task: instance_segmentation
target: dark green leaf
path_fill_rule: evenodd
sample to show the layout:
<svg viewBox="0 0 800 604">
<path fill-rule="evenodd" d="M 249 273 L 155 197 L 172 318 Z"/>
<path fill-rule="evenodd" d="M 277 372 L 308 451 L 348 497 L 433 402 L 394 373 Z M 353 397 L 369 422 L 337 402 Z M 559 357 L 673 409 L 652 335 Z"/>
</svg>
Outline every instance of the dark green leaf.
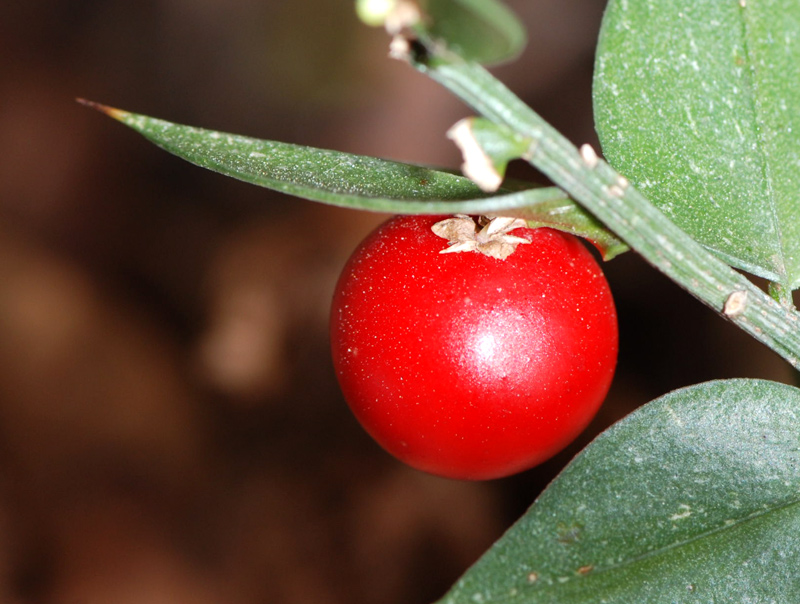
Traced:
<svg viewBox="0 0 800 604">
<path fill-rule="evenodd" d="M 442 602 L 450 604 L 579 604 L 630 604 L 696 602 L 800 602 L 800 389 L 760 380 L 732 380 L 708 383 L 676 391 L 640 409 L 601 435 L 563 471 L 518 523 L 456 584 Z"/>
<path fill-rule="evenodd" d="M 598 50 L 595 80 L 595 105 L 597 126 L 607 159 L 681 227 L 730 264 L 794 289 L 800 284 L 800 138 L 800 4 L 795 0 L 611 0 L 605 14 Z"/>
<path fill-rule="evenodd" d="M 485 64 L 491 64 L 513 59 L 521 52 L 526 43 L 526 31 L 513 13 L 501 2 L 494 0 L 428 0 L 423 3 L 423 9 L 429 18 L 426 25 L 427 33 L 436 40 L 442 41 L 451 50 L 465 59 Z"/>
<path fill-rule="evenodd" d="M 549 226 L 589 238 L 609 258 L 626 249 L 595 220 L 556 188 L 523 188 L 516 182 L 492 196 L 485 195 L 470 179 L 449 172 L 369 157 L 242 136 L 185 126 L 84 101 L 129 126 L 160 147 L 194 164 L 240 180 L 314 201 L 356 209 L 402 214 L 467 214 L 535 216 L 536 226 Z"/>
</svg>

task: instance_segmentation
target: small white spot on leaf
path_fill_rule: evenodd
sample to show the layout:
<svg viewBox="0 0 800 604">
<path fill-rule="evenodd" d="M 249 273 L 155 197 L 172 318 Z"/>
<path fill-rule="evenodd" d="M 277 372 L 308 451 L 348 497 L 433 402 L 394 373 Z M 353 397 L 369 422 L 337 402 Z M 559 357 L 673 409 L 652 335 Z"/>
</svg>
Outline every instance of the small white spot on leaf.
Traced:
<svg viewBox="0 0 800 604">
<path fill-rule="evenodd" d="M 669 517 L 672 522 L 677 521 L 685 519 L 691 516 L 692 512 L 691 507 L 685 504 L 680 504 L 679 508 L 681 511 Z"/>
</svg>

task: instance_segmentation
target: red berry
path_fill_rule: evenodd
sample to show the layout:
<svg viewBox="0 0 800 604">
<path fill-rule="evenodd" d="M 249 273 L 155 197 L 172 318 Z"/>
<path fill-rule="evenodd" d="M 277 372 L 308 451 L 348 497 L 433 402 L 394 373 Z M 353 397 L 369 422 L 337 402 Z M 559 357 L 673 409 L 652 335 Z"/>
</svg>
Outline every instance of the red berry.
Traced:
<svg viewBox="0 0 800 604">
<path fill-rule="evenodd" d="M 608 391 L 616 365 L 618 337 L 616 313 L 608 284 L 592 255 L 576 237 L 546 228 L 515 228 L 511 235 L 525 239 L 503 260 L 475 251 L 444 253 L 449 243 L 431 230 L 442 216 L 398 216 L 383 224 L 362 243 L 345 266 L 334 295 L 331 318 L 331 336 L 334 365 L 345 398 L 360 423 L 388 452 L 415 468 L 446 477 L 465 479 L 493 479 L 525 470 L 547 460 L 574 440 L 592 419 Z"/>
</svg>

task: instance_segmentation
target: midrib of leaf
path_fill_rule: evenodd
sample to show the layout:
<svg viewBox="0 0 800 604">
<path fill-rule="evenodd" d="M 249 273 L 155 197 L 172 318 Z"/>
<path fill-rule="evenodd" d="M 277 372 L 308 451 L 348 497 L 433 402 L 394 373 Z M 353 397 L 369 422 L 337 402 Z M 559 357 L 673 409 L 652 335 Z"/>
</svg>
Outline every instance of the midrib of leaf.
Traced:
<svg viewBox="0 0 800 604">
<path fill-rule="evenodd" d="M 492 595 L 491 602 L 518 602 L 522 601 L 536 603 L 541 593 L 543 597 L 546 592 L 557 595 L 559 590 L 566 589 L 577 581 L 590 581 L 622 571 L 630 571 L 635 572 L 637 566 L 642 565 L 651 560 L 666 557 L 699 542 L 713 538 L 726 532 L 740 530 L 748 524 L 775 515 L 780 516 L 784 513 L 800 505 L 800 499 L 795 499 L 763 510 L 757 511 L 724 525 L 705 531 L 691 538 L 682 540 L 627 559 L 617 564 L 591 570 L 586 576 L 577 575 L 572 571 L 564 576 L 567 580 L 550 583 L 538 590 L 531 590 L 521 601 L 520 594 L 513 594 L 509 593 Z M 442 604 L 449 601 L 447 596 L 437 604 Z M 567 594 L 567 601 L 572 601 Z"/>
<path fill-rule="evenodd" d="M 736 530 L 749 523 L 773 514 L 778 514 L 793 507 L 800 505 L 800 498 L 799 498 L 769 508 L 751 513 L 728 524 L 704 531 L 697 535 L 641 554 L 627 559 L 619 563 L 590 571 L 592 576 L 599 576 L 632 567 L 651 559 L 668 555 L 671 551 L 676 551 L 724 532 Z M 574 575 L 569 577 L 569 581 L 559 584 L 565 585 L 573 581 L 586 578 Z"/>
<path fill-rule="evenodd" d="M 742 44 L 747 58 L 749 79 L 748 83 L 751 90 L 753 121 L 757 131 L 757 140 L 760 141 L 759 148 L 766 192 L 768 200 L 772 223 L 772 227 L 777 235 L 777 245 L 780 251 L 778 261 L 774 265 L 783 286 L 788 290 L 793 284 L 789 283 L 786 259 L 786 243 L 781 225 L 781 219 L 775 191 L 770 156 L 767 150 L 769 145 L 764 134 L 768 128 L 760 99 L 759 80 L 757 73 L 758 65 L 751 41 L 753 27 L 749 16 L 752 14 L 745 4 L 740 11 L 742 26 Z"/>
</svg>

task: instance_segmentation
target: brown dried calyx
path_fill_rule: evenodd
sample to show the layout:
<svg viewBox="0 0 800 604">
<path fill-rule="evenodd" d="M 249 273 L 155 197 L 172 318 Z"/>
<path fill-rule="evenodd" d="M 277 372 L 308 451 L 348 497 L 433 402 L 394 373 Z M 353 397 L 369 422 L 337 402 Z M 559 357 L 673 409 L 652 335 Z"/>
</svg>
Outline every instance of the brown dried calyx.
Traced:
<svg viewBox="0 0 800 604">
<path fill-rule="evenodd" d="M 432 230 L 436 235 L 448 240 L 449 247 L 439 253 L 451 253 L 473 251 L 498 259 L 504 260 L 516 250 L 517 245 L 531 243 L 526 239 L 510 234 L 511 230 L 528 226 L 526 221 L 520 218 L 500 217 L 489 219 L 482 217 L 476 222 L 471 216 L 460 214 L 433 224 Z"/>
</svg>

